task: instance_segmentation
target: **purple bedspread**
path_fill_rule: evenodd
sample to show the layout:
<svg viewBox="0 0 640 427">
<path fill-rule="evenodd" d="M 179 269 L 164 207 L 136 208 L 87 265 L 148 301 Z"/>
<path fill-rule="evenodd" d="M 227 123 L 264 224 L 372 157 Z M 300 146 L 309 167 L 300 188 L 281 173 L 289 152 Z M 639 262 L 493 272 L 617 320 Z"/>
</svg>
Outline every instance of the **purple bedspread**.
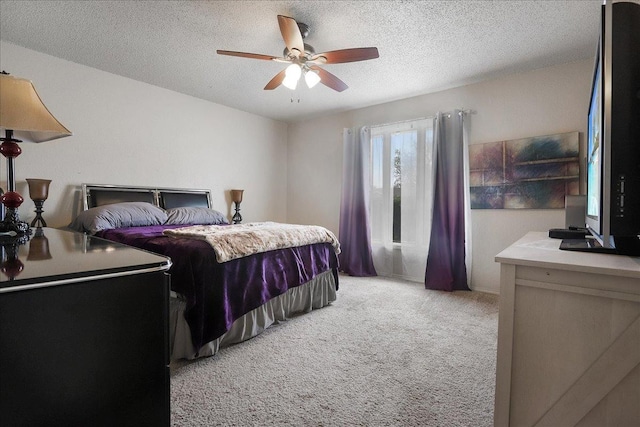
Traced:
<svg viewBox="0 0 640 427">
<path fill-rule="evenodd" d="M 218 263 L 213 250 L 209 244 L 203 241 L 163 236 L 162 231 L 167 228 L 176 228 L 184 226 L 161 226 L 132 227 L 100 231 L 96 236 L 126 244 L 170 257 L 173 263 L 170 269 L 172 290 L 183 295 L 187 301 L 185 316 L 191 330 L 193 343 L 196 348 L 219 337 L 229 329 L 234 321 L 273 298 L 297 286 L 304 284 L 322 272 L 332 269 L 337 283 L 337 257 L 331 245 L 327 243 L 310 245 L 261 253 L 223 263 Z"/>
</svg>

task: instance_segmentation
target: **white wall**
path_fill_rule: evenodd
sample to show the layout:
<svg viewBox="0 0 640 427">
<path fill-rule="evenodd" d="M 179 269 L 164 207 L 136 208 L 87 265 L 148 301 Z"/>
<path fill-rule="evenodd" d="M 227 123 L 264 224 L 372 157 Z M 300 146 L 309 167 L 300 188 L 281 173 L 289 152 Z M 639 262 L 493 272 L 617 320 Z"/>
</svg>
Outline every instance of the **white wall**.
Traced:
<svg viewBox="0 0 640 427">
<path fill-rule="evenodd" d="M 296 124 L 289 126 L 287 219 L 291 222 L 316 223 L 325 226 L 337 233 L 339 226 L 339 217 L 342 167 L 342 129 L 397 121 L 432 115 L 438 111 L 450 111 L 456 108 L 471 109 L 474 113 L 469 116 L 470 143 L 474 144 L 574 131 L 580 131 L 583 144 L 592 68 L 592 61 L 588 60 L 511 76 L 426 95 L 356 110 Z M 550 228 L 564 227 L 564 210 L 472 210 L 473 241 L 473 265 L 471 287 L 476 290 L 499 292 L 499 265 L 494 262 L 495 255 L 530 230 L 546 231 Z"/>
<path fill-rule="evenodd" d="M 30 222 L 34 215 L 34 204 L 29 198 L 25 178 L 52 178 L 49 198 L 44 205 L 44 216 L 49 226 L 58 227 L 68 225 L 79 206 L 79 184 L 89 183 L 202 188 L 211 189 L 215 207 L 225 214 L 232 214 L 228 191 L 232 188 L 245 188 L 241 212 L 245 221 L 286 221 L 286 180 L 287 124 L 233 109 L 46 55 L 5 42 L 0 42 L 0 68 L 15 76 L 32 80 L 43 102 L 60 122 L 73 132 L 73 136 L 39 144 L 21 143 L 23 153 L 16 160 L 17 189 L 26 199 L 19 211 L 22 219 Z M 0 162 L 0 184 L 6 190 L 6 168 L 3 158 Z"/>
</svg>

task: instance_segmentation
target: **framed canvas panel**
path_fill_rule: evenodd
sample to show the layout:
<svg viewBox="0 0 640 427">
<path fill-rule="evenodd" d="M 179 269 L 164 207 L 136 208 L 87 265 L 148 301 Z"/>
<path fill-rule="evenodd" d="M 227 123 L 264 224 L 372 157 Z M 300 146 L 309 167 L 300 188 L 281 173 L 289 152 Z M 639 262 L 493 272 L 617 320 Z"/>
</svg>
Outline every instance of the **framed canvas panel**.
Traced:
<svg viewBox="0 0 640 427">
<path fill-rule="evenodd" d="M 579 145 L 579 132 L 566 133 L 513 140 L 470 145 L 469 149 L 471 209 L 564 209 L 566 195 L 578 195 L 580 190 Z"/>
</svg>

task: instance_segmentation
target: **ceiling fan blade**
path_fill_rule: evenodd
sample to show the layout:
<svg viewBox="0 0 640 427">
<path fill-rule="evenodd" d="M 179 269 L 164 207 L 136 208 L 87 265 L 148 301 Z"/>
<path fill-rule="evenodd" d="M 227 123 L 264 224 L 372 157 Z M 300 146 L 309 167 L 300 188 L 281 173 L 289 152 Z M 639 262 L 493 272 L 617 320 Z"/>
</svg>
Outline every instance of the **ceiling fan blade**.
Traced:
<svg viewBox="0 0 640 427">
<path fill-rule="evenodd" d="M 315 55 L 310 59 L 313 61 L 330 64 L 339 63 L 343 63 L 360 61 L 378 58 L 379 54 L 376 47 L 367 47 L 363 48 L 355 48 L 338 50 L 321 53 Z"/>
<path fill-rule="evenodd" d="M 281 15 L 278 15 L 278 22 L 283 39 L 288 50 L 293 54 L 297 56 L 302 53 L 304 53 L 304 42 L 300 30 L 296 21 L 292 18 Z"/>
<path fill-rule="evenodd" d="M 280 58 L 274 56 L 251 53 L 221 50 L 217 50 L 216 52 L 221 55 L 224 55 L 240 57 L 255 59 L 266 60 L 274 60 Z"/>
<path fill-rule="evenodd" d="M 326 86 L 339 92 L 345 91 L 348 87 L 346 84 L 334 75 L 327 71 L 317 66 L 311 66 L 310 69 L 316 71 L 321 79 L 320 82 Z"/>
<path fill-rule="evenodd" d="M 267 84 L 264 88 L 264 90 L 272 90 L 276 88 L 281 85 L 285 77 L 286 69 L 280 72 L 273 77 Z"/>
</svg>

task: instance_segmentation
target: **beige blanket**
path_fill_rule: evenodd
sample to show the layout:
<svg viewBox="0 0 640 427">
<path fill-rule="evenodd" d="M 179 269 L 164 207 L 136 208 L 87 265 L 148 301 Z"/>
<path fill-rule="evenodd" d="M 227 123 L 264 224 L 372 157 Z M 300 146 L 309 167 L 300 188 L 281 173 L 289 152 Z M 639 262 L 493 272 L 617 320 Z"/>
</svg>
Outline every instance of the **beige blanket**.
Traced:
<svg viewBox="0 0 640 427">
<path fill-rule="evenodd" d="M 203 240 L 209 243 L 215 251 L 217 261 L 221 263 L 253 254 L 284 248 L 308 245 L 315 243 L 331 243 L 336 253 L 340 254 L 340 245 L 334 234 L 326 228 L 319 226 L 298 225 L 269 222 L 238 224 L 228 226 L 210 225 L 200 225 L 164 230 L 165 235 L 178 238 L 189 238 Z"/>
</svg>

